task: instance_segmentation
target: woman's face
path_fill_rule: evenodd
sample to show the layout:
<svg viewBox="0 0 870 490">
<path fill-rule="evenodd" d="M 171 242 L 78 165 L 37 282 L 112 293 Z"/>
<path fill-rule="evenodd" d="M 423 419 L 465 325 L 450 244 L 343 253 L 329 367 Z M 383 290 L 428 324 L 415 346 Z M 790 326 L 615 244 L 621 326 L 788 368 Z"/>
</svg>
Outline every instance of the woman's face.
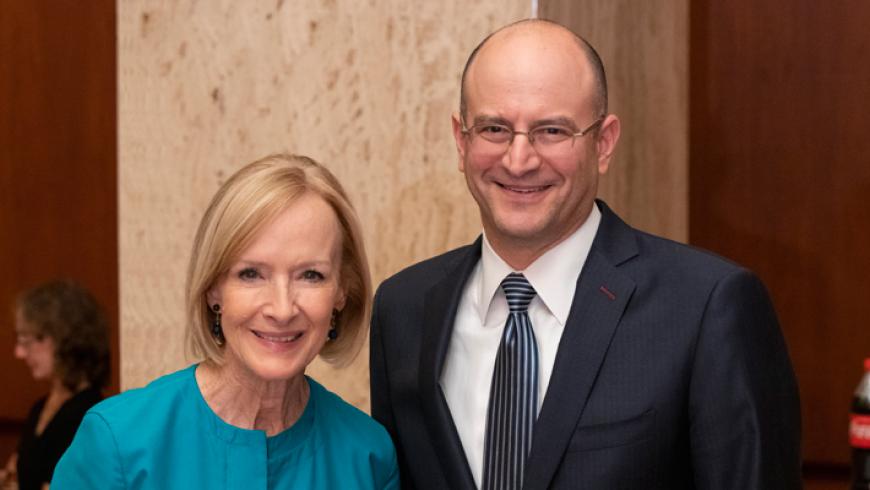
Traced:
<svg viewBox="0 0 870 490">
<path fill-rule="evenodd" d="M 14 353 L 16 358 L 24 360 L 30 369 L 33 377 L 37 380 L 49 380 L 54 376 L 55 347 L 53 339 L 47 336 L 38 336 L 28 332 L 33 331 L 22 316 L 20 312 L 16 312 L 16 330 L 17 338 Z"/>
<path fill-rule="evenodd" d="M 247 249 L 243 250 L 208 294 L 209 306 L 220 304 L 222 329 L 226 341 L 225 354 L 226 368 L 244 376 L 253 375 L 263 381 L 286 380 L 303 375 L 306 367 L 316 356 L 326 342 L 333 309 L 343 309 L 345 295 L 340 284 L 341 232 L 335 212 L 322 198 L 312 193 L 307 193 L 291 204 L 261 229 Z"/>
</svg>

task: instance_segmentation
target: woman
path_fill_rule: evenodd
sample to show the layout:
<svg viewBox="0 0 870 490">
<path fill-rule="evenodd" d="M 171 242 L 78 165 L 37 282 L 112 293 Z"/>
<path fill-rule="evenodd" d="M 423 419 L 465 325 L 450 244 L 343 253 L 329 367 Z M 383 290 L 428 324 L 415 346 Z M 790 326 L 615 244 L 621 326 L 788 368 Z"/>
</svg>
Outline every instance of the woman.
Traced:
<svg viewBox="0 0 870 490">
<path fill-rule="evenodd" d="M 6 481 L 14 481 L 16 471 L 19 488 L 24 490 L 45 488 L 52 477 L 56 464 L 69 445 L 86 411 L 102 399 L 101 389 L 106 383 L 109 373 L 109 357 L 106 320 L 96 301 L 87 290 L 69 281 L 57 281 L 42 285 L 21 294 L 16 302 L 15 319 L 17 338 L 15 356 L 27 363 L 34 379 L 50 381 L 49 393 L 32 407 L 25 423 L 17 451 L 7 466 Z"/>
<path fill-rule="evenodd" d="M 384 428 L 303 374 L 317 354 L 331 362 L 347 361 L 357 352 L 364 333 L 370 302 L 371 287 L 358 220 L 339 182 L 324 168 L 306 157 L 276 155 L 250 164 L 231 177 L 216 193 L 199 226 L 187 276 L 188 344 L 202 362 L 99 404 L 86 415 L 70 449 L 59 463 L 53 483 L 57 488 L 113 488 L 342 489 L 399 488 L 395 450 Z"/>
</svg>

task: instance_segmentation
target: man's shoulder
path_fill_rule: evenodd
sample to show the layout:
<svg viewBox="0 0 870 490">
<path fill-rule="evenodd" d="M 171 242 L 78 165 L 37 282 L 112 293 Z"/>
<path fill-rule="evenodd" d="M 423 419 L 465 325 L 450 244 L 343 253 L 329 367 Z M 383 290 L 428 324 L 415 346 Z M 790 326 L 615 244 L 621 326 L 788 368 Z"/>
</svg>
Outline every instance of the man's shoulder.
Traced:
<svg viewBox="0 0 870 490">
<path fill-rule="evenodd" d="M 476 241 L 474 244 L 463 246 L 414 264 L 403 269 L 382 282 L 378 289 L 378 295 L 406 292 L 410 288 L 414 291 L 424 290 L 440 281 L 448 274 L 453 271 L 460 262 L 470 253 L 474 252 L 474 247 L 480 247 Z"/>
<path fill-rule="evenodd" d="M 646 232 L 635 230 L 642 253 L 670 261 L 672 260 L 686 265 L 689 269 L 704 268 L 710 268 L 724 272 L 728 272 L 743 268 L 741 265 L 712 251 L 693 245 L 677 241 L 669 238 L 651 234 Z"/>
<path fill-rule="evenodd" d="M 651 281 L 661 286 L 666 284 L 675 287 L 691 288 L 700 291 L 710 291 L 719 283 L 729 277 L 742 276 L 755 281 L 759 280 L 754 272 L 742 265 L 706 249 L 642 231 L 632 228 L 637 244 L 638 255 L 619 267 L 640 284 Z"/>
<path fill-rule="evenodd" d="M 716 268 L 734 269 L 740 266 L 726 258 L 720 256 L 713 252 L 639 229 L 627 223 L 601 199 L 596 201 L 602 214 L 602 219 L 592 248 L 602 252 L 612 261 L 621 262 L 629 258 L 639 258 L 645 260 L 687 263 L 693 266 L 706 265 Z"/>
<path fill-rule="evenodd" d="M 641 282 L 654 279 L 658 284 L 662 281 L 697 286 L 702 284 L 713 285 L 723 278 L 736 273 L 754 275 L 744 267 L 711 251 L 635 228 L 622 220 L 601 201 L 603 218 L 599 233 L 593 245 L 594 252 L 604 256 L 608 262 L 618 266 L 636 281 Z"/>
</svg>

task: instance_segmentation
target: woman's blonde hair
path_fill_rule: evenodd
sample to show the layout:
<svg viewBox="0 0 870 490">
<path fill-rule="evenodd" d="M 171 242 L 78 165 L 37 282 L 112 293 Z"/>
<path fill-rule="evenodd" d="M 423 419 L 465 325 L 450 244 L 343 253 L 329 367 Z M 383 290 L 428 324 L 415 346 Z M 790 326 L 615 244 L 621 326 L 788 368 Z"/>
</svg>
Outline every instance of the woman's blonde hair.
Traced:
<svg viewBox="0 0 870 490">
<path fill-rule="evenodd" d="M 372 286 L 359 220 L 342 186 L 329 170 L 308 157 L 278 153 L 253 162 L 240 169 L 223 184 L 212 199 L 199 225 L 194 242 L 187 274 L 186 296 L 187 322 L 187 347 L 195 357 L 223 363 L 223 350 L 210 332 L 214 316 L 207 301 L 207 294 L 237 258 L 252 242 L 259 230 L 289 205 L 308 192 L 318 195 L 334 210 L 341 228 L 341 264 L 339 283 L 346 296 L 346 303 L 336 320 L 337 338 L 328 342 L 319 353 L 322 358 L 330 363 L 345 364 L 354 358 L 362 344 L 370 310 Z"/>
</svg>

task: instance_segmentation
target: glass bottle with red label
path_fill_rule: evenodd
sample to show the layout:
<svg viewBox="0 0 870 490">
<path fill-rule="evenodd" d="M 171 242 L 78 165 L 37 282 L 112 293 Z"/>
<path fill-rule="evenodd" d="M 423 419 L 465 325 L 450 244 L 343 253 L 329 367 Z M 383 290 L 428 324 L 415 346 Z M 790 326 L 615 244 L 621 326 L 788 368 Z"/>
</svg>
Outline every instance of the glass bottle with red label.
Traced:
<svg viewBox="0 0 870 490">
<path fill-rule="evenodd" d="M 864 375 L 855 392 L 852 405 L 850 425 L 850 444 L 852 448 L 852 478 L 851 489 L 856 490 L 860 489 L 870 490 L 870 357 L 864 360 Z"/>
</svg>

